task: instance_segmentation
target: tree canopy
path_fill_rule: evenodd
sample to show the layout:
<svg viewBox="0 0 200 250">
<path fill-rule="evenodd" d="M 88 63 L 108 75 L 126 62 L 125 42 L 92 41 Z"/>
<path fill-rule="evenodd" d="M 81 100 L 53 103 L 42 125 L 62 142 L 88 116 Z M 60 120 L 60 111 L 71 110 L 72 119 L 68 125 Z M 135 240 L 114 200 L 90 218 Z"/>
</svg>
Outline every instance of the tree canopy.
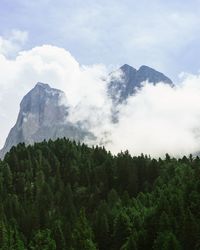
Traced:
<svg viewBox="0 0 200 250">
<path fill-rule="evenodd" d="M 101 147 L 89 147 L 84 144 L 75 143 L 64 138 L 52 141 L 37 143 L 32 146 L 26 146 L 22 144 L 12 148 L 3 161 L 0 161 L 0 250 L 40 250 L 67 250 L 78 250 L 82 249 L 95 250 L 144 250 L 149 249 L 182 250 L 200 249 L 200 158 L 184 157 L 180 159 L 175 159 L 166 154 L 166 159 L 152 159 L 148 156 L 143 155 L 136 157 L 130 155 L 128 151 L 122 152 L 115 156 Z"/>
</svg>

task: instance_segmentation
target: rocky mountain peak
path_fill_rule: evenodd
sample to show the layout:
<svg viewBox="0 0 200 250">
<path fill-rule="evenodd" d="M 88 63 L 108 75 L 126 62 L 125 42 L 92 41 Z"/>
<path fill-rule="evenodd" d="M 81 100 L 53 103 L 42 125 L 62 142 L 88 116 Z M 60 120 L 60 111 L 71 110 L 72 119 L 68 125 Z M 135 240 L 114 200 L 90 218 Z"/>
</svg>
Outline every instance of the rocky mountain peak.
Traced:
<svg viewBox="0 0 200 250">
<path fill-rule="evenodd" d="M 130 96 L 134 94 L 138 88 L 141 88 L 141 83 L 145 81 L 148 81 L 154 84 L 161 82 L 168 84 L 172 86 L 173 86 L 173 83 L 170 78 L 169 78 L 162 73 L 154 69 L 144 65 L 142 66 L 137 70 L 131 66 L 127 64 L 125 64 L 117 70 L 123 74 L 121 74 L 121 78 L 111 79 L 111 81 L 109 84 L 109 88 L 108 92 L 112 99 L 115 103 L 120 103 L 124 101 Z"/>
<path fill-rule="evenodd" d="M 137 70 L 131 66 L 127 64 L 125 64 L 119 68 L 124 72 L 130 72 L 128 73 L 132 72 L 136 72 Z"/>
<path fill-rule="evenodd" d="M 56 107 L 60 106 L 60 101 L 63 96 L 64 99 L 65 95 L 64 92 L 60 90 L 52 88 L 47 84 L 39 82 L 38 82 L 32 90 L 31 90 L 25 95 L 20 104 L 20 110 L 24 113 L 30 112 L 33 113 L 40 113 L 45 111 L 44 109 L 48 106 L 52 108 L 56 108 Z"/>
<path fill-rule="evenodd" d="M 37 82 L 37 85 L 36 83 L 35 88 L 41 88 L 46 89 L 50 89 L 50 88 L 49 84 L 40 82 Z"/>
<path fill-rule="evenodd" d="M 171 79 L 166 76 L 162 73 L 152 68 L 145 65 L 142 65 L 137 72 L 137 81 L 148 81 L 155 84 L 159 82 L 163 82 L 168 84 L 173 85 L 173 83 Z"/>
<path fill-rule="evenodd" d="M 21 142 L 23 142 L 26 144 L 32 144 L 36 142 L 40 142 L 44 140 L 52 139 L 53 140 L 64 137 L 79 141 L 82 141 L 85 136 L 91 137 L 92 135 L 86 131 L 85 131 L 78 125 L 72 124 L 67 120 L 69 107 L 63 105 L 63 99 L 66 98 L 65 93 L 60 90 L 52 88 L 47 84 L 38 82 L 34 88 L 25 95 L 20 104 L 20 109 L 16 124 L 11 130 L 6 140 L 5 144 L 3 148 L 0 152 L 0 158 L 4 157 L 5 153 L 9 151 L 11 147 L 16 145 Z"/>
</svg>

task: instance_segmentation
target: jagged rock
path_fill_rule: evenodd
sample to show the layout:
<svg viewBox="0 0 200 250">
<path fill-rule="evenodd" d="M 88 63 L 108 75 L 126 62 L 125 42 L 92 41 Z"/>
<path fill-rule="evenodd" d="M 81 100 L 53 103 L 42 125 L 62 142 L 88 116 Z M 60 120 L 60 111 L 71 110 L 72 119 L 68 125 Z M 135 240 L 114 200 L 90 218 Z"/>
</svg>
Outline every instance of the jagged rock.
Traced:
<svg viewBox="0 0 200 250">
<path fill-rule="evenodd" d="M 115 103 L 121 103 L 136 92 L 137 88 L 141 88 L 141 83 L 145 81 L 147 81 L 154 84 L 161 82 L 168 84 L 172 86 L 173 86 L 173 82 L 167 77 L 164 74 L 157 71 L 147 66 L 142 66 L 137 70 L 129 65 L 125 64 L 116 71 L 111 73 L 109 77 L 111 79 L 109 84 L 109 88 L 108 92 L 111 97 Z"/>
<path fill-rule="evenodd" d="M 52 88 L 47 84 L 41 83 L 37 83 L 35 87 L 26 95 L 24 97 L 20 105 L 20 111 L 15 126 L 11 130 L 6 140 L 5 144 L 3 148 L 0 152 L 0 157 L 3 158 L 6 152 L 10 150 L 12 146 L 14 146 L 23 141 L 26 144 L 32 144 L 35 142 L 39 142 L 50 139 L 55 140 L 55 139 L 64 137 L 78 141 L 82 141 L 86 137 L 90 138 L 94 136 L 85 130 L 81 128 L 81 126 L 77 124 L 73 124 L 67 121 L 68 109 L 62 102 L 66 98 L 64 93 L 60 90 Z"/>
</svg>

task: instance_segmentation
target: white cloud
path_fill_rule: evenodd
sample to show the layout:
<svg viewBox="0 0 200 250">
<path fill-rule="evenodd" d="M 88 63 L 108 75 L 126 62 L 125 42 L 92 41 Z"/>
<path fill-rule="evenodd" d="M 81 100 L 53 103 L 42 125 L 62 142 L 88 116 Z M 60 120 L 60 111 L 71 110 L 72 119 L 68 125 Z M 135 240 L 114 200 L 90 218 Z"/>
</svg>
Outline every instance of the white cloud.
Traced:
<svg viewBox="0 0 200 250">
<path fill-rule="evenodd" d="M 7 59 L 4 55 L 0 55 L 0 86 L 1 90 L 0 95 L 0 117 L 1 123 L 0 146 L 4 142 L 9 130 L 15 123 L 19 109 L 19 104 L 24 95 L 38 82 L 48 83 L 53 87 L 61 89 L 66 92 L 67 101 L 71 108 L 71 114 L 70 119 L 75 122 L 81 120 L 88 120 L 91 112 L 95 110 L 94 114 L 90 118 L 89 126 L 95 125 L 102 120 L 98 117 L 106 113 L 102 110 L 109 110 L 106 95 L 106 82 L 102 80 L 107 74 L 105 67 L 102 65 L 84 66 L 80 66 L 78 62 L 74 59 L 68 51 L 60 48 L 48 45 L 45 45 L 40 47 L 36 47 L 31 50 L 20 52 L 15 59 Z M 103 106 L 107 109 L 100 110 Z"/>
<path fill-rule="evenodd" d="M 196 0 L 192 1 L 170 0 L 166 1 L 159 0 L 153 1 L 142 0 L 138 1 L 134 0 L 112 0 L 108 1 L 104 0 L 66 1 L 62 0 L 58 1 L 48 0 L 32 1 L 16 0 L 11 12 L 9 3 L 1 6 L 0 11 L 0 22 L 5 25 L 1 25 L 0 30 L 4 33 L 12 27 L 18 27 L 23 30 L 28 30 L 30 35 L 28 47 L 33 47 L 39 44 L 49 43 L 65 47 L 71 51 L 77 57 L 79 61 L 85 64 L 91 64 L 95 62 L 103 62 L 107 64 L 118 64 L 128 63 L 138 67 L 142 64 L 149 65 L 167 73 L 174 77 L 181 71 L 189 70 L 195 72 L 199 66 L 198 61 L 193 59 L 200 56 L 199 42 L 200 38 L 200 2 Z"/>
<path fill-rule="evenodd" d="M 119 125 L 117 123 L 112 131 L 112 143 L 110 146 L 111 150 L 118 152 L 121 150 L 129 149 L 131 153 L 138 155 L 142 152 L 156 157 L 165 155 L 167 152 L 174 156 L 188 155 L 200 151 L 200 103 L 199 99 L 200 93 L 200 76 L 188 76 L 181 84 L 172 89 L 169 85 L 161 83 L 155 86 L 147 83 L 144 86 L 135 96 L 129 98 L 127 105 L 121 106 L 119 115 L 120 119 Z"/>
<path fill-rule="evenodd" d="M 14 56 L 17 52 L 21 50 L 22 46 L 27 42 L 28 38 L 28 32 L 19 30 L 12 30 L 10 34 L 6 38 L 1 36 L 0 37 L 0 54 L 7 56 Z"/>
<path fill-rule="evenodd" d="M 109 141 L 106 146 L 114 152 L 127 149 L 133 154 L 140 154 L 141 152 L 155 156 L 161 156 L 167 152 L 175 156 L 192 153 L 199 151 L 200 147 L 200 76 L 186 75 L 182 82 L 173 89 L 169 86 L 161 83 L 155 86 L 147 84 L 134 96 L 129 98 L 127 104 L 119 106 L 119 124 L 112 124 L 110 120 L 111 110 L 111 104 L 106 93 L 106 81 L 101 79 L 105 79 L 108 73 L 106 68 L 102 65 L 85 66 L 79 64 L 73 56 L 67 50 L 49 45 L 45 45 L 25 51 L 19 53 L 15 59 L 9 59 L 4 55 L 0 55 L 0 118 L 1 122 L 0 127 L 0 145 L 2 146 L 11 127 L 15 123 L 19 109 L 19 104 L 22 98 L 38 81 L 48 83 L 53 87 L 61 89 L 66 93 L 67 99 L 67 104 L 70 105 L 70 122 L 85 121 L 85 125 L 91 129 L 98 136 L 97 143 Z M 114 73 L 114 76 L 119 77 L 121 76 Z"/>
</svg>

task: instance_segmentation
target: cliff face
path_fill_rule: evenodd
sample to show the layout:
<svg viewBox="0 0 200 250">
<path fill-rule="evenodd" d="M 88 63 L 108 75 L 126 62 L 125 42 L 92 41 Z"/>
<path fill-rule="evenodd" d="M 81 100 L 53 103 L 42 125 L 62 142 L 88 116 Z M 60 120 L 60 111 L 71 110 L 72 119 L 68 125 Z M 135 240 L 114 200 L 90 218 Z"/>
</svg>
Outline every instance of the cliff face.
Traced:
<svg viewBox="0 0 200 250">
<path fill-rule="evenodd" d="M 78 141 L 82 141 L 86 137 L 93 137 L 89 132 L 83 130 L 80 126 L 72 124 L 67 121 L 68 107 L 62 105 L 62 99 L 65 98 L 65 94 L 60 90 L 51 88 L 48 84 L 37 83 L 35 87 L 25 96 L 21 102 L 20 107 L 20 111 L 15 126 L 11 130 L 6 140 L 5 144 L 3 148 L 0 152 L 0 158 L 4 157 L 5 153 L 9 151 L 11 147 L 16 145 L 21 142 L 23 142 L 26 144 L 32 144 L 35 142 L 39 142 L 50 139 L 55 140 L 55 139 L 64 137 Z"/>
</svg>

